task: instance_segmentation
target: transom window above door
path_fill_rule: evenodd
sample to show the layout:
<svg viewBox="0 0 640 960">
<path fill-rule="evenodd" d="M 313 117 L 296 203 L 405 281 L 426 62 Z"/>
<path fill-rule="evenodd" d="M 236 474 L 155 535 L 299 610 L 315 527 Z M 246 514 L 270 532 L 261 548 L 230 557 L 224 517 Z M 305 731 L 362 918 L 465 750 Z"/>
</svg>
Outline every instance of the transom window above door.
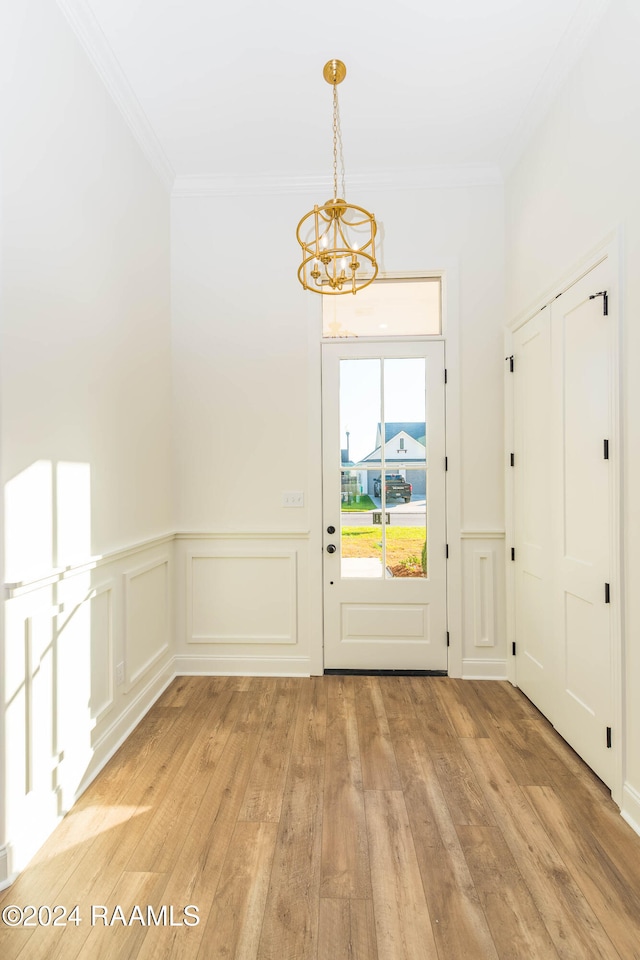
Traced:
<svg viewBox="0 0 640 960">
<path fill-rule="evenodd" d="M 404 279 L 379 279 L 355 295 L 323 298 L 323 338 L 404 337 L 439 336 L 442 332 L 442 282 L 440 277 Z"/>
</svg>

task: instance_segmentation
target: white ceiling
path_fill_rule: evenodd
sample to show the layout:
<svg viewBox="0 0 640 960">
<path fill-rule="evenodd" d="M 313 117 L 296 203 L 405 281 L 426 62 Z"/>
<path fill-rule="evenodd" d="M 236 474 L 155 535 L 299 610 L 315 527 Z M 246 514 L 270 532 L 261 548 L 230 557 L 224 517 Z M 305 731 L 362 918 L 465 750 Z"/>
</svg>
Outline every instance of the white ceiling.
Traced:
<svg viewBox="0 0 640 960">
<path fill-rule="evenodd" d="M 348 74 L 339 91 L 347 175 L 466 165 L 508 167 L 608 5 L 609 0 L 394 0 L 323 0 L 235 0 L 234 4 L 210 0 L 57 0 L 72 22 L 84 24 L 85 42 L 119 79 L 120 87 L 150 128 L 175 175 L 236 178 L 322 176 L 331 172 L 331 87 L 322 79 L 322 66 L 332 56 L 345 60 Z"/>
</svg>

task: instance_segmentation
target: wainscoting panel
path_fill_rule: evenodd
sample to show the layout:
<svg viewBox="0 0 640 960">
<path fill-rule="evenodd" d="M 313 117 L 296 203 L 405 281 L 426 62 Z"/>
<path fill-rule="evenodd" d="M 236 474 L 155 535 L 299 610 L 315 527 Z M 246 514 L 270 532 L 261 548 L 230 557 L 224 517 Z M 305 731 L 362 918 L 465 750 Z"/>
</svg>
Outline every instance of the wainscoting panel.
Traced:
<svg viewBox="0 0 640 960">
<path fill-rule="evenodd" d="M 187 632 L 190 643 L 228 643 L 295 644 L 297 640 L 297 576 L 295 551 L 254 551 L 245 552 L 199 553 L 189 555 L 187 562 L 188 619 Z"/>
<path fill-rule="evenodd" d="M 311 673 L 310 589 L 307 533 L 240 533 L 178 534 L 175 545 L 176 573 L 176 650 L 175 669 L 178 674 L 226 674 L 307 676 Z"/>
<path fill-rule="evenodd" d="M 90 600 L 91 634 L 91 687 L 90 714 L 96 724 L 101 723 L 114 703 L 114 661 L 113 628 L 113 586 L 103 586 L 95 589 Z"/>
<path fill-rule="evenodd" d="M 125 622 L 124 641 L 124 656 L 126 688 L 131 689 L 162 657 L 168 650 L 170 643 L 170 563 L 168 555 L 124 573 Z"/>
<path fill-rule="evenodd" d="M 473 549 L 472 558 L 473 580 L 473 603 L 474 645 L 480 647 L 495 646 L 496 636 L 495 577 L 495 554 L 493 550 L 483 550 Z"/>
<path fill-rule="evenodd" d="M 463 678 L 506 679 L 506 636 L 504 618 L 504 570 L 505 556 L 503 531 L 466 531 L 462 533 L 463 571 Z"/>
</svg>

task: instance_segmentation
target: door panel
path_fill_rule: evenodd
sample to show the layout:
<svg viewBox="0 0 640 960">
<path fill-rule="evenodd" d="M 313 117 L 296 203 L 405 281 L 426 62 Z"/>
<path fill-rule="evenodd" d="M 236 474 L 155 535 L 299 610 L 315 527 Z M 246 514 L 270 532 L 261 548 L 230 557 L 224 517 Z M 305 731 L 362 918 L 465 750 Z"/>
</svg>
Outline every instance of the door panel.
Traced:
<svg viewBox="0 0 640 960">
<path fill-rule="evenodd" d="M 553 647 L 549 640 L 549 595 L 551 579 L 551 490 L 549 482 L 550 448 L 549 419 L 549 385 L 551 370 L 549 307 L 532 319 L 514 335 L 514 352 L 516 359 L 516 376 L 514 384 L 515 472 L 515 605 L 517 648 L 517 681 L 520 688 L 552 721 L 555 713 L 554 676 L 557 668 L 554 662 Z"/>
<path fill-rule="evenodd" d="M 323 345 L 323 385 L 325 668 L 447 670 L 444 462 L 444 344 L 440 341 L 381 344 L 333 343 Z"/>
<path fill-rule="evenodd" d="M 606 603 L 605 583 L 610 583 L 612 514 L 611 460 L 604 460 L 603 441 L 612 437 L 611 396 L 611 368 L 612 362 L 611 317 L 603 314 L 603 298 L 589 299 L 592 294 L 607 287 L 607 263 L 603 263 L 554 302 L 553 309 L 552 343 L 555 422 L 555 454 L 559 469 L 554 508 L 557 572 L 554 582 L 553 613 L 560 650 L 559 667 L 560 690 L 556 724 L 559 731 L 605 782 L 612 783 L 614 754 L 607 747 L 606 728 L 612 724 L 612 640 L 611 605 Z"/>
<path fill-rule="evenodd" d="M 612 382 L 615 360 L 612 318 L 603 314 L 603 298 L 593 295 L 610 285 L 609 265 L 605 261 L 526 324 L 514 336 L 515 373 L 514 392 L 515 467 L 514 471 L 516 672 L 518 686 L 531 698 L 568 742 L 606 783 L 614 781 L 614 753 L 607 745 L 607 728 L 613 725 L 613 627 L 611 603 L 606 602 L 605 584 L 610 584 L 616 516 L 611 459 L 604 458 L 604 439 L 608 440 L 612 458 L 617 445 L 613 433 Z"/>
</svg>

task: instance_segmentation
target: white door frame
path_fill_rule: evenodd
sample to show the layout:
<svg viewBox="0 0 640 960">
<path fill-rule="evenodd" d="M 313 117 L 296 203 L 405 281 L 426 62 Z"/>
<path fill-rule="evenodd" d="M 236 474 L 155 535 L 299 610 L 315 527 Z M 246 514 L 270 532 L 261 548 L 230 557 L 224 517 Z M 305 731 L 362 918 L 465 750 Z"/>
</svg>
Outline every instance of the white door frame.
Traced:
<svg viewBox="0 0 640 960">
<path fill-rule="evenodd" d="M 447 371 L 445 441 L 448 464 L 446 479 L 446 521 L 449 556 L 447 568 L 447 621 L 450 640 L 449 653 L 449 677 L 461 677 L 463 657 L 462 634 L 462 542 L 461 519 L 461 414 L 460 381 L 459 292 L 459 271 L 457 258 L 442 258 L 436 268 L 417 271 L 380 273 L 381 279 L 422 279 L 436 276 L 442 278 L 442 333 L 440 337 L 410 338 L 414 340 L 443 340 L 445 344 L 445 364 Z M 322 424 L 321 345 L 323 341 L 320 297 L 305 296 L 300 318 L 308 325 L 308 366 L 307 371 L 309 423 L 308 471 L 309 509 L 309 605 L 311 632 L 309 642 L 311 675 L 322 675 L 324 670 L 323 629 Z M 393 342 L 405 338 L 358 338 L 363 340 Z"/>
<path fill-rule="evenodd" d="M 613 496 L 612 553 L 612 596 L 615 600 L 612 610 L 612 647 L 613 651 L 612 684 L 615 699 L 613 713 L 616 732 L 613 742 L 615 772 L 611 788 L 612 798 L 622 808 L 624 777 L 624 758 L 626 746 L 624 713 L 625 695 L 622 667 L 624 656 L 623 612 L 625 603 L 622 477 L 623 473 L 622 371 L 621 356 L 622 330 L 622 260 L 621 253 L 622 233 L 619 229 L 610 235 L 577 265 L 549 287 L 536 303 L 515 317 L 505 329 L 505 432 L 506 556 L 514 542 L 514 478 L 509 464 L 508 451 L 513 449 L 514 428 L 513 415 L 514 404 L 513 385 L 510 370 L 510 359 L 513 355 L 513 333 L 606 259 L 610 261 L 612 282 L 611 299 L 615 307 L 617 320 L 613 333 L 614 337 L 611 402 L 612 406 L 612 418 L 618 454 L 611 462 Z M 507 637 L 509 652 L 516 640 L 515 617 L 515 576 L 508 559 L 506 563 Z M 516 686 L 515 658 L 509 655 L 507 664 L 509 680 Z"/>
</svg>

